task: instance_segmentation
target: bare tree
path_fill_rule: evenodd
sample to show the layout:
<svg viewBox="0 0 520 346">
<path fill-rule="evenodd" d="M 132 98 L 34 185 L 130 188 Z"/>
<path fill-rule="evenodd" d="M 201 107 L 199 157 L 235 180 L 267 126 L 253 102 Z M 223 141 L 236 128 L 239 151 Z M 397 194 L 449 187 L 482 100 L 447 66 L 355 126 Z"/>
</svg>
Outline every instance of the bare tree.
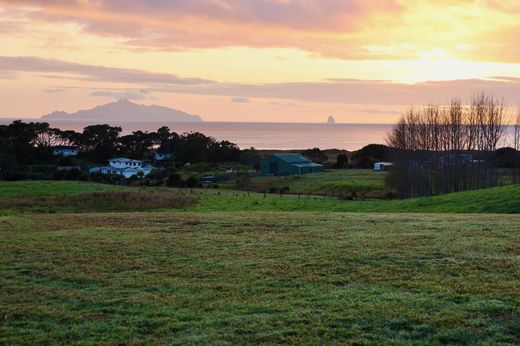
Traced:
<svg viewBox="0 0 520 346">
<path fill-rule="evenodd" d="M 393 172 L 397 178 L 390 179 L 403 197 L 432 195 L 477 188 L 495 186 L 498 182 L 496 167 L 493 154 L 504 134 L 504 103 L 491 96 L 482 93 L 472 97 L 469 106 L 464 106 L 460 100 L 455 99 L 446 107 L 430 105 L 423 108 L 412 108 L 401 117 L 388 136 L 387 144 L 395 151 L 394 159 L 398 171 Z M 518 140 L 520 143 L 520 124 L 518 130 Z"/>
</svg>

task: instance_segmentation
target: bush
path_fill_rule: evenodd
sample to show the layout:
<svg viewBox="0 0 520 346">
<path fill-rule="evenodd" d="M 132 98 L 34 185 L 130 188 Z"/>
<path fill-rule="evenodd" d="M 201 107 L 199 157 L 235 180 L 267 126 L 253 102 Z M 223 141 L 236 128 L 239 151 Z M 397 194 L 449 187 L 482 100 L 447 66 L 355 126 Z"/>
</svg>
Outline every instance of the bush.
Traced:
<svg viewBox="0 0 520 346">
<path fill-rule="evenodd" d="M 171 173 L 170 175 L 169 173 L 167 180 L 166 185 L 170 187 L 177 187 L 181 181 L 181 175 L 177 173 Z"/>
<path fill-rule="evenodd" d="M 235 187 L 238 189 L 246 189 L 249 187 L 250 181 L 250 177 L 249 173 L 238 173 L 234 175 Z"/>
<path fill-rule="evenodd" d="M 379 144 L 370 144 L 355 152 L 352 156 L 352 161 L 353 165 L 357 168 L 372 168 L 375 162 L 384 161 L 389 161 L 389 149 L 387 146 Z"/>
<path fill-rule="evenodd" d="M 190 176 L 186 181 L 185 185 L 186 185 L 187 188 L 194 188 L 198 186 L 198 179 L 194 176 Z"/>
<path fill-rule="evenodd" d="M 205 162 L 198 162 L 200 163 L 195 163 L 190 165 L 189 168 L 189 170 L 193 172 L 197 172 L 201 173 L 203 172 L 207 172 L 211 170 L 211 165 Z"/>
<path fill-rule="evenodd" d="M 10 181 L 14 181 L 25 180 L 27 177 L 25 173 L 23 172 L 12 172 L 14 173 L 9 173 L 5 176 L 5 180 Z"/>
<path fill-rule="evenodd" d="M 349 159 L 347 155 L 345 154 L 338 154 L 337 157 L 336 167 L 339 168 L 347 168 L 349 163 Z"/>
</svg>

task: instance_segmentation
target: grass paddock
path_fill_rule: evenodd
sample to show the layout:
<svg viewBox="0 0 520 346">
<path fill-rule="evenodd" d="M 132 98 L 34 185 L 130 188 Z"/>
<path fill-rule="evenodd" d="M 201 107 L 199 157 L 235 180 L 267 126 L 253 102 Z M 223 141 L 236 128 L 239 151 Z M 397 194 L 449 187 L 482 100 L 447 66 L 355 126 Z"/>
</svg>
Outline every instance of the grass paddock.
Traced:
<svg viewBox="0 0 520 346">
<path fill-rule="evenodd" d="M 186 344 L 229 343 L 290 343 L 425 344 L 517 344 L 520 340 L 520 293 L 519 289 L 520 216 L 509 215 L 397 214 L 333 213 L 228 212 L 224 213 L 151 213 L 67 214 L 0 217 L 0 266 L 3 283 L 0 287 L 0 344 L 67 343 L 171 343 Z"/>
</svg>

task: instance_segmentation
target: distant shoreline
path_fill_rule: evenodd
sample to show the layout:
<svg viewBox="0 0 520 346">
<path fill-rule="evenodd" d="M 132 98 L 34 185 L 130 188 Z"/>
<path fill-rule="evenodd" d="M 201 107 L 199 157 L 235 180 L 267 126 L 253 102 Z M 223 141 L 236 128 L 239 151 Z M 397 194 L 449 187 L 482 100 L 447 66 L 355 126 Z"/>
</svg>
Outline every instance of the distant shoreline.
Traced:
<svg viewBox="0 0 520 346">
<path fill-rule="evenodd" d="M 0 124 L 8 124 L 14 121 L 19 120 L 26 122 L 45 122 L 49 123 L 56 122 L 85 123 L 100 124 L 105 123 L 112 124 L 116 123 L 147 124 L 159 124 L 164 123 L 173 124 L 177 123 L 182 124 L 249 124 L 253 125 L 256 124 L 289 125 L 322 125 L 330 127 L 338 126 L 353 125 L 385 126 L 390 126 L 394 123 L 336 123 L 332 125 L 325 122 L 276 122 L 268 121 L 264 122 L 260 121 L 204 121 L 206 120 L 198 121 L 171 121 L 149 120 L 113 120 L 101 119 L 97 120 L 61 119 L 26 118 L 20 117 L 15 117 L 3 118 L 0 118 Z"/>
</svg>

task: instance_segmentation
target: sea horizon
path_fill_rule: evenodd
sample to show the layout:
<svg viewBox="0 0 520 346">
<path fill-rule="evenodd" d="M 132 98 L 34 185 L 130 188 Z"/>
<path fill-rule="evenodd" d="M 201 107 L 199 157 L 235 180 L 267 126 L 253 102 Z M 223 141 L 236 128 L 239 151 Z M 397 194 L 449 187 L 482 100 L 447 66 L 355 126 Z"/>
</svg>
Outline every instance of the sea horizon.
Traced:
<svg viewBox="0 0 520 346">
<path fill-rule="evenodd" d="M 220 140 L 227 140 L 237 144 L 240 149 L 247 149 L 253 147 L 259 150 L 302 150 L 316 147 L 323 149 L 357 150 L 369 144 L 384 144 L 388 132 L 393 124 L 353 123 L 338 123 L 334 124 L 299 122 L 239 122 L 219 121 L 183 122 L 151 121 L 90 120 L 62 119 L 57 120 L 36 118 L 0 118 L 0 124 L 8 124 L 16 120 L 21 120 L 25 122 L 48 122 L 50 126 L 66 130 L 80 131 L 85 127 L 90 125 L 103 124 L 122 127 L 122 135 L 128 134 L 134 131 L 155 131 L 162 126 L 168 126 L 170 130 L 178 133 L 199 132 Z"/>
</svg>

